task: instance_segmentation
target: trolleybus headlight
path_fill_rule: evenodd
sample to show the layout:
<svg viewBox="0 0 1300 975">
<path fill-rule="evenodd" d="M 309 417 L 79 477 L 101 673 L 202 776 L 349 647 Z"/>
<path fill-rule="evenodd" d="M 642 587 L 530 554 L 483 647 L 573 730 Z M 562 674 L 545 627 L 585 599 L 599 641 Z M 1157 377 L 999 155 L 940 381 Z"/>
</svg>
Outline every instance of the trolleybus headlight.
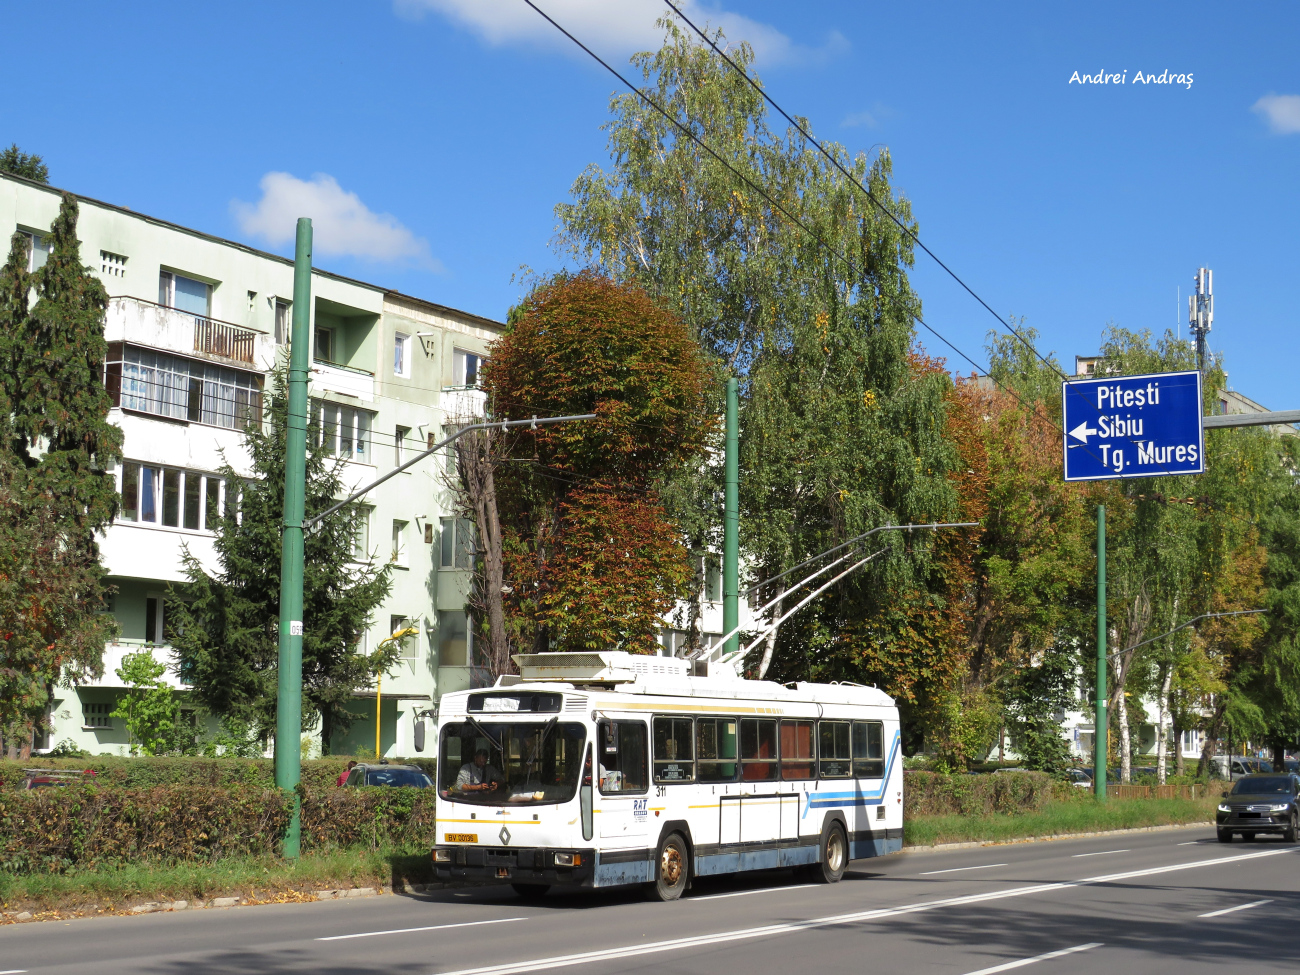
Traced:
<svg viewBox="0 0 1300 975">
<path fill-rule="evenodd" d="M 558 852 L 554 854 L 554 862 L 556 866 L 571 867 L 581 866 L 581 855 L 574 853 L 560 853 Z"/>
<path fill-rule="evenodd" d="M 451 862 L 451 851 L 448 849 L 437 849 L 433 851 L 433 860 L 436 862 Z"/>
</svg>

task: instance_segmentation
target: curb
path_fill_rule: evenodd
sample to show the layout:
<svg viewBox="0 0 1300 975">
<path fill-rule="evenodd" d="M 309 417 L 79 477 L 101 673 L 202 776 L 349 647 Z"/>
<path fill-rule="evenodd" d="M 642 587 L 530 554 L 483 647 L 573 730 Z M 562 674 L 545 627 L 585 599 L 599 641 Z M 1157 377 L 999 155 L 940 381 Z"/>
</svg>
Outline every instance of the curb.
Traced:
<svg viewBox="0 0 1300 975">
<path fill-rule="evenodd" d="M 1006 845 L 1042 842 L 1094 837 L 1100 837 L 1139 833 L 1166 831 L 1213 826 L 1213 822 L 1207 821 L 1196 823 L 1172 824 L 1101 831 L 1094 831 L 1013 838 L 1009 839 L 958 842 L 927 845 L 904 846 L 901 852 L 910 852 L 923 853 Z"/>
</svg>

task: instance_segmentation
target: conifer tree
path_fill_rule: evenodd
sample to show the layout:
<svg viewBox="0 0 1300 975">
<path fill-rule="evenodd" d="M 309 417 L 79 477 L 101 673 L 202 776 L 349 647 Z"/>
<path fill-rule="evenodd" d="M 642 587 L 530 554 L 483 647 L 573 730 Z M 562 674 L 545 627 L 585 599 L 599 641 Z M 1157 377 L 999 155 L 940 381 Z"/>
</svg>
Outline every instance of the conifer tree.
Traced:
<svg viewBox="0 0 1300 975">
<path fill-rule="evenodd" d="M 8 172 L 41 183 L 48 183 L 48 168 L 39 155 L 25 153 L 14 143 L 10 147 L 0 152 L 0 172 Z"/>
<path fill-rule="evenodd" d="M 104 321 L 107 298 L 102 285 L 80 261 L 76 199 L 66 194 L 50 233 L 51 253 L 43 268 L 28 274 L 28 242 L 14 234 L 8 259 L 0 273 L 0 413 L 0 639 L 0 731 L 12 747 L 44 722 L 54 683 L 100 674 L 104 640 L 112 633 L 113 619 L 103 613 L 106 588 L 95 535 L 108 526 L 116 511 L 117 497 L 109 471 L 120 457 L 123 433 L 107 421 L 111 402 L 101 380 L 106 351 Z M 33 287 L 38 301 L 28 305 Z"/>
<path fill-rule="evenodd" d="M 201 705 L 218 716 L 253 727 L 264 742 L 272 733 L 276 719 L 281 540 L 284 495 L 287 376 L 283 363 L 273 374 L 268 424 L 249 422 L 243 440 L 251 458 L 251 476 L 244 477 L 228 463 L 221 473 L 227 480 L 227 499 L 238 497 L 237 505 L 229 503 L 217 523 L 215 545 L 219 569 L 210 574 L 192 553 L 184 553 L 187 582 L 176 586 L 167 603 L 180 670 Z M 384 644 L 368 657 L 361 653 L 361 639 L 375 611 L 391 591 L 391 564 L 352 560 L 356 515 L 343 508 L 306 533 L 305 544 L 302 663 L 304 728 L 320 727 L 326 754 L 334 735 L 346 731 L 356 717 L 348 708 L 355 691 L 368 685 L 377 670 L 387 671 L 400 655 L 400 642 Z M 309 433 L 305 510 L 307 519 L 333 505 L 341 488 L 341 461 L 330 456 L 314 423 Z"/>
</svg>

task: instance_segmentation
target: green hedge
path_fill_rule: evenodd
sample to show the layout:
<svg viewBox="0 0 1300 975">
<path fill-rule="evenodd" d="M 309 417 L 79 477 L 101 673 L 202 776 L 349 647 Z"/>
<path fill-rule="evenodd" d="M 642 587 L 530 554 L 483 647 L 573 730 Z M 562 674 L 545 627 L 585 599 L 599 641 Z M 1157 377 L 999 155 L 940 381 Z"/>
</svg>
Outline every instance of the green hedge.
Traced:
<svg viewBox="0 0 1300 975">
<path fill-rule="evenodd" d="M 167 785 L 141 789 L 90 785 L 65 788 L 0 792 L 0 871 L 15 873 L 64 873 L 109 863 L 144 862 L 209 862 L 225 858 L 276 854 L 291 812 L 288 796 L 276 789 Z M 302 844 L 305 851 L 426 845 L 432 842 L 435 804 L 434 790 L 370 788 L 354 789 L 302 790 Z"/>
<path fill-rule="evenodd" d="M 992 813 L 1023 813 L 1041 810 L 1059 791 L 1050 775 L 1038 772 L 1019 772 L 982 775 L 909 771 L 904 773 L 904 817 L 932 815 L 984 815 Z"/>
<path fill-rule="evenodd" d="M 24 768 L 43 768 L 67 770 L 91 769 L 99 773 L 95 780 L 103 784 L 129 788 L 146 788 L 164 785 L 198 785 L 226 788 L 248 787 L 259 788 L 274 788 L 274 767 L 271 759 L 179 757 L 112 757 L 51 759 L 35 756 L 25 761 L 0 760 L 0 789 L 21 788 L 25 777 Z M 346 757 L 307 760 L 302 763 L 301 781 L 306 788 L 332 787 L 350 759 Z M 431 758 L 395 759 L 391 763 L 417 765 L 434 777 L 436 762 Z"/>
</svg>

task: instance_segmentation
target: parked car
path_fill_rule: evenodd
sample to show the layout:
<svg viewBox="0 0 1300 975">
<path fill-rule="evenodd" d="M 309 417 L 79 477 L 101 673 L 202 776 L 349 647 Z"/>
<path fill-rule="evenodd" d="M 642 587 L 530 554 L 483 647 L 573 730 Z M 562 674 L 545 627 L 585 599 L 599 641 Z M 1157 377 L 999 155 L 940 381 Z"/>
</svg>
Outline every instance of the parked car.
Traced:
<svg viewBox="0 0 1300 975">
<path fill-rule="evenodd" d="M 1300 777 L 1293 774 L 1257 774 L 1245 776 L 1235 781 L 1231 790 L 1223 793 L 1223 800 L 1218 806 L 1216 814 L 1217 837 L 1220 842 L 1231 843 L 1234 833 L 1238 833 L 1248 842 L 1261 833 L 1281 834 L 1286 843 L 1295 843 L 1300 836 Z"/>
<path fill-rule="evenodd" d="M 433 782 L 423 770 L 415 766 L 381 763 L 377 764 L 359 764 L 352 769 L 346 782 L 345 786 L 378 786 L 432 788 Z"/>
<path fill-rule="evenodd" d="M 25 777 L 23 789 L 32 789 L 58 787 L 64 787 L 75 784 L 93 781 L 97 778 L 98 774 L 95 770 L 62 770 L 40 769 L 24 769 Z"/>
<path fill-rule="evenodd" d="M 1071 768 L 1066 770 L 1066 775 L 1072 785 L 1076 787 L 1090 789 L 1094 785 L 1092 776 L 1090 770 L 1078 768 Z"/>
</svg>

